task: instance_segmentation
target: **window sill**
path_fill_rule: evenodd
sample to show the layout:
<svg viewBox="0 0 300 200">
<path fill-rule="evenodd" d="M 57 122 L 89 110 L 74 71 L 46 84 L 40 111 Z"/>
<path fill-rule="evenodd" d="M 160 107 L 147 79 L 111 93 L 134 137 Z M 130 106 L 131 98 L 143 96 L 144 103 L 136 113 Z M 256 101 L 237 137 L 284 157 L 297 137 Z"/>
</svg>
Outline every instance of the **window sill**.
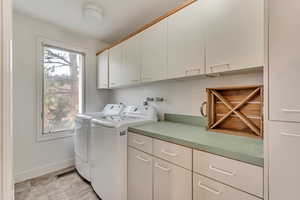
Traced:
<svg viewBox="0 0 300 200">
<path fill-rule="evenodd" d="M 75 135 L 73 131 L 72 133 L 62 133 L 50 135 L 43 135 L 39 134 L 37 137 L 37 142 L 44 142 L 54 140 L 62 139 L 70 137 L 73 137 Z"/>
</svg>

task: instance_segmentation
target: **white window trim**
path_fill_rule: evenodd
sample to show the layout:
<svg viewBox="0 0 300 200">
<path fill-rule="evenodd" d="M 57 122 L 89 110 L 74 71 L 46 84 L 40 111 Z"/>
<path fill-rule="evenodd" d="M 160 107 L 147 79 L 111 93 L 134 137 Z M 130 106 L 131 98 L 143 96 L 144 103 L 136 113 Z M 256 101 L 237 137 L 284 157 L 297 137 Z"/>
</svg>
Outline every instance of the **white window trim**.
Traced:
<svg viewBox="0 0 300 200">
<path fill-rule="evenodd" d="M 63 42 L 54 41 L 43 37 L 38 37 L 37 42 L 37 56 L 36 73 L 37 105 L 37 112 L 36 116 L 37 122 L 37 136 L 36 138 L 38 142 L 42 142 L 45 141 L 65 138 L 74 136 L 74 132 L 69 130 L 64 133 L 55 134 L 51 135 L 44 135 L 43 132 L 43 120 L 41 116 L 43 109 L 42 110 L 43 104 L 42 96 L 43 94 L 43 68 L 41 67 L 44 63 L 43 55 L 43 49 L 44 45 L 47 45 L 77 52 L 84 54 L 83 81 L 82 87 L 83 91 L 83 112 L 85 111 L 86 103 L 85 105 L 86 79 L 86 62 L 88 55 L 88 50 L 74 45 L 70 45 Z"/>
</svg>

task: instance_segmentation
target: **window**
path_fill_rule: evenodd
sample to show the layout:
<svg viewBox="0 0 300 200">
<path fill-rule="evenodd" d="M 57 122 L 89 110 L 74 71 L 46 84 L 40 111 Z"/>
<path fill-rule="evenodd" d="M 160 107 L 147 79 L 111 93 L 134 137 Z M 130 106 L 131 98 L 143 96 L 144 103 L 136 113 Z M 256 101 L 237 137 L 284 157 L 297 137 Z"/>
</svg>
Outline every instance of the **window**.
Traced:
<svg viewBox="0 0 300 200">
<path fill-rule="evenodd" d="M 83 92 L 84 84 L 84 54 L 73 50 L 51 45 L 47 43 L 42 43 L 41 48 L 42 55 L 40 60 L 42 60 L 40 72 L 41 82 L 39 94 L 40 107 L 39 111 L 41 120 L 39 128 L 39 139 L 56 138 L 68 136 L 74 133 L 75 124 L 74 122 L 76 113 L 80 113 L 83 111 L 84 103 L 84 90 Z"/>
</svg>

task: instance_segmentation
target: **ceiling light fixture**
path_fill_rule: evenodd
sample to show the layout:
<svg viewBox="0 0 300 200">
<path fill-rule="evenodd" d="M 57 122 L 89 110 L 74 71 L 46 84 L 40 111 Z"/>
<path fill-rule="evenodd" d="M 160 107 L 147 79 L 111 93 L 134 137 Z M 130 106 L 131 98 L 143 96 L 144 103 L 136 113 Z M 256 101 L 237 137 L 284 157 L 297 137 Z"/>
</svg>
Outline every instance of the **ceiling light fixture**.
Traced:
<svg viewBox="0 0 300 200">
<path fill-rule="evenodd" d="M 96 22 L 98 23 L 102 21 L 103 19 L 103 9 L 98 5 L 94 3 L 88 3 L 83 6 L 83 16 L 87 21 L 92 22 Z"/>
</svg>

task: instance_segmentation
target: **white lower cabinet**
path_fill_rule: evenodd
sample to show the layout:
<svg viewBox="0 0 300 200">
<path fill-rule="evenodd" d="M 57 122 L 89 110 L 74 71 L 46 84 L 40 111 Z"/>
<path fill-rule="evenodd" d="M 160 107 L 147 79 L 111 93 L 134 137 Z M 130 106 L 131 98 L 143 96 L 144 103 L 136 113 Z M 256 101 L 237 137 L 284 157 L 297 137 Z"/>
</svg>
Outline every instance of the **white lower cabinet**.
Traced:
<svg viewBox="0 0 300 200">
<path fill-rule="evenodd" d="M 192 172 L 183 168 L 179 167 L 175 165 L 159 159 L 154 158 L 154 163 L 153 175 L 154 187 L 154 200 L 192 200 Z"/>
<path fill-rule="evenodd" d="M 153 142 L 153 155 L 160 158 L 168 161 L 184 168 L 190 170 L 192 170 L 192 149 L 178 145 L 167 142 L 160 140 L 154 139 Z"/>
<path fill-rule="evenodd" d="M 152 154 L 152 150 L 153 142 L 152 138 L 141 135 L 128 132 L 128 146 L 131 147 L 135 148 L 139 150 L 147 153 Z"/>
<path fill-rule="evenodd" d="M 152 176 L 152 156 L 151 156 L 140 151 L 134 149 L 130 147 L 128 147 L 128 200 L 152 200 L 153 198 L 152 194 L 153 190 L 152 189 L 153 185 Z"/>
<path fill-rule="evenodd" d="M 299 183 L 300 177 L 300 158 L 299 154 L 300 150 L 300 123 L 269 122 L 269 163 L 269 196 L 270 200 L 293 200 L 300 199 Z"/>
<path fill-rule="evenodd" d="M 256 197 L 243 192 L 226 185 L 220 183 L 211 179 L 205 177 L 194 173 L 193 176 L 193 200 L 258 200 L 260 199 Z"/>
<path fill-rule="evenodd" d="M 203 152 L 194 150 L 192 155 L 192 149 L 156 139 L 151 138 L 130 133 L 128 151 L 128 200 L 225 200 L 258 200 L 262 199 L 263 188 L 262 181 L 262 168 Z M 292 173 L 296 174 L 296 168 L 300 168 L 300 163 L 296 158 L 292 161 L 285 155 L 284 161 L 295 164 L 292 170 L 286 169 L 288 177 L 284 177 L 284 174 L 280 170 L 279 160 L 275 160 L 275 168 L 273 179 L 277 182 L 274 186 L 274 197 L 270 200 L 283 200 L 285 196 L 280 196 L 280 187 L 285 188 L 283 184 L 288 185 L 288 178 L 292 178 Z M 300 178 L 296 176 L 292 179 L 290 189 L 284 189 L 290 192 L 294 195 L 287 199 L 297 199 L 296 192 L 297 182 Z M 153 147 L 153 153 L 147 149 L 148 153 L 141 152 L 146 149 L 136 145 L 134 141 L 147 146 L 151 144 Z M 187 167 L 187 163 L 193 163 L 193 170 Z M 275 158 L 280 158 L 284 157 L 280 152 L 276 152 L 280 154 Z M 297 156 L 295 152 L 290 155 Z M 187 156 L 187 160 L 181 159 Z M 300 147 L 300 136 L 298 145 Z"/>
<path fill-rule="evenodd" d="M 219 156 L 204 152 L 194 150 L 193 157 L 194 155 L 193 162 L 193 171 L 219 181 L 223 183 L 239 189 L 241 190 L 260 197 L 263 197 L 263 168 L 245 163 L 243 162 L 237 161 Z"/>
<path fill-rule="evenodd" d="M 136 149 L 128 145 L 128 200 L 192 200 L 192 171 L 160 159 Z M 132 137 L 134 135 L 131 133 Z M 140 140 L 142 139 L 138 138 Z"/>
</svg>

